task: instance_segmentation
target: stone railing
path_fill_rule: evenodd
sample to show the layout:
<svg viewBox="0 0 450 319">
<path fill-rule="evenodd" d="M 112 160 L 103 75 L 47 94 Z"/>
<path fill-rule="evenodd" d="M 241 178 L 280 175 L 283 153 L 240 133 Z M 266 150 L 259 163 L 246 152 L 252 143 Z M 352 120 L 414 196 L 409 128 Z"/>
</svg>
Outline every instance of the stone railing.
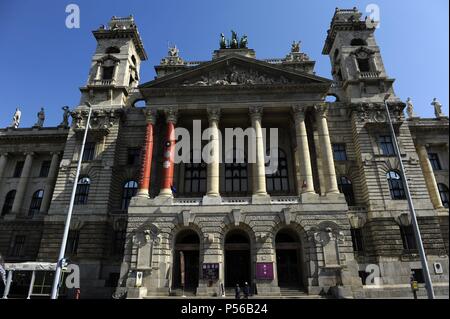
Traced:
<svg viewBox="0 0 450 319">
<path fill-rule="evenodd" d="M 380 76 L 380 71 L 372 71 L 368 72 L 359 72 L 359 78 L 376 78 Z"/>
<path fill-rule="evenodd" d="M 300 201 L 299 197 L 297 196 L 271 196 L 271 204 L 292 204 L 299 203 Z"/>
<path fill-rule="evenodd" d="M 364 206 L 349 206 L 349 212 L 352 213 L 367 213 L 367 208 Z"/>
<path fill-rule="evenodd" d="M 110 79 L 106 80 L 107 79 L 102 79 L 100 80 L 94 80 L 92 81 L 92 85 L 103 86 L 114 85 L 115 81 L 114 79 Z"/>
<path fill-rule="evenodd" d="M 197 206 L 201 204 L 202 200 L 201 198 L 174 198 L 173 203 L 173 205 L 184 206 Z"/>
<path fill-rule="evenodd" d="M 281 64 L 283 61 L 283 59 L 275 58 L 271 58 L 270 59 L 266 59 L 262 60 L 264 61 L 271 64 Z"/>
<path fill-rule="evenodd" d="M 223 204 L 242 205 L 251 203 L 251 199 L 248 197 L 222 197 L 222 204 Z"/>
</svg>

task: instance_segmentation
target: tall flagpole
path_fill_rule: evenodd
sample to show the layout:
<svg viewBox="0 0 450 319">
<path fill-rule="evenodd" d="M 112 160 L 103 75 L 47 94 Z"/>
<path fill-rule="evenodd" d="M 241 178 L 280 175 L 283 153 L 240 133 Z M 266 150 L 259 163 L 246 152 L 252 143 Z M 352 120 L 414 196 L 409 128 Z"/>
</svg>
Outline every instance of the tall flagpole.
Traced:
<svg viewBox="0 0 450 319">
<path fill-rule="evenodd" d="M 68 212 L 66 218 L 64 231 L 60 249 L 59 256 L 57 261 L 54 279 L 52 289 L 51 295 L 51 299 L 57 299 L 59 283 L 63 264 L 64 262 L 64 258 L 70 226 L 74 203 L 81 166 L 89 126 L 92 110 L 92 105 L 88 102 L 84 102 L 89 109 L 89 111 L 85 128 L 84 135 L 79 156 L 76 173 L 74 181 L 74 185 L 72 191 Z"/>
<path fill-rule="evenodd" d="M 402 161 L 398 144 L 396 136 L 392 122 L 388 106 L 387 100 L 391 94 L 386 94 L 384 101 L 385 109 L 387 116 L 389 124 L 396 155 L 400 166 L 400 173 L 405 185 L 406 191 L 407 200 L 412 222 L 412 224 L 419 253 L 421 261 L 422 268 L 425 274 L 425 283 L 427 294 L 429 299 L 434 299 L 435 297 L 431 278 L 426 256 L 421 236 L 418 225 L 417 220 L 416 214 L 411 195 L 408 183 L 405 172 L 404 166 Z"/>
</svg>

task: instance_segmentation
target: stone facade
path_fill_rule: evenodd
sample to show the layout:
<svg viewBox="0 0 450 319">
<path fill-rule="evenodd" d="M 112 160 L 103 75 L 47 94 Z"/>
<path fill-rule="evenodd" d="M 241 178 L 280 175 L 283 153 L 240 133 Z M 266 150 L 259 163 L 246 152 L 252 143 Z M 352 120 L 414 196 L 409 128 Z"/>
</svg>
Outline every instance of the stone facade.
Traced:
<svg viewBox="0 0 450 319">
<path fill-rule="evenodd" d="M 314 62 L 295 44 L 284 59 L 257 60 L 255 50 L 246 48 L 214 50 L 211 61 L 187 62 L 174 47 L 155 69 L 158 76 L 152 81 L 139 85 L 140 65 L 147 57 L 133 18 L 112 18 L 109 25 L 93 32 L 98 44 L 92 62 L 87 83 L 82 87 L 80 105 L 71 112 L 72 126 L 0 129 L 0 202 L 4 208 L 0 222 L 0 251 L 7 262 L 34 261 L 56 261 L 75 176 L 88 109 L 84 104 L 89 101 L 94 108 L 80 176 L 86 183 L 79 186 L 72 222 L 67 257 L 81 267 L 81 289 L 84 297 L 147 298 L 191 293 L 200 296 L 219 296 L 237 284 L 248 282 L 252 292 L 260 296 L 286 296 L 331 294 L 338 297 L 409 297 L 411 270 L 420 279 L 420 261 L 411 236 L 409 212 L 403 183 L 386 179 L 398 176 L 399 164 L 388 138 L 390 133 L 384 106 L 386 94 L 411 192 L 436 294 L 448 297 L 448 116 L 427 119 L 403 116 L 404 103 L 394 95 L 393 80 L 387 75 L 374 34 L 375 29 L 368 27 L 357 10 L 335 10 L 322 53 L 330 56 L 333 80 L 314 75 Z M 175 142 L 174 129 L 181 126 L 194 135 L 194 120 L 212 132 L 207 140 L 213 147 L 212 162 L 196 164 L 174 163 Z M 229 164 L 220 162 L 219 137 L 228 128 L 255 128 L 256 163 Z M 265 175 L 263 128 L 278 128 L 279 166 L 275 177 Z M 37 190 L 43 190 L 43 198 L 36 212 L 31 199 Z M 202 267 L 218 267 L 217 276 L 208 277 Z M 377 278 L 373 283 L 365 279 L 373 271 Z M 262 268 L 272 270 L 274 275 L 260 273 Z M 50 166 L 46 175 L 39 172 L 45 165 Z M 8 192 L 16 190 L 12 201 L 8 201 Z M 335 96 L 335 101 L 324 100 L 326 96 Z M 137 101 L 145 101 L 145 107 L 137 106 Z"/>
</svg>

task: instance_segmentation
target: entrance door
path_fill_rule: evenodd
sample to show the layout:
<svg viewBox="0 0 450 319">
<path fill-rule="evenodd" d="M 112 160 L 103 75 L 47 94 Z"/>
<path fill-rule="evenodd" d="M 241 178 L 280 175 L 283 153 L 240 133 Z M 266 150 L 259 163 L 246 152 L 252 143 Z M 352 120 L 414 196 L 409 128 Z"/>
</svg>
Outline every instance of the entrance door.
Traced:
<svg viewBox="0 0 450 319">
<path fill-rule="evenodd" d="M 192 230 L 186 230 L 179 233 L 176 238 L 174 250 L 173 263 L 173 277 L 172 288 L 182 288 L 182 271 L 181 252 L 184 259 L 184 288 L 188 290 L 194 290 L 198 287 L 199 277 L 199 238 L 196 232 Z"/>
<path fill-rule="evenodd" d="M 250 241 L 246 233 L 241 230 L 232 230 L 225 236 L 225 287 L 235 287 L 237 283 L 241 287 L 243 287 L 246 281 L 251 286 L 251 274 Z"/>
<path fill-rule="evenodd" d="M 289 287 L 298 288 L 302 286 L 300 260 L 300 243 L 297 235 L 290 229 L 282 230 L 277 233 L 275 241 L 276 247 L 276 255 L 277 267 L 278 283 L 279 287 Z"/>
</svg>

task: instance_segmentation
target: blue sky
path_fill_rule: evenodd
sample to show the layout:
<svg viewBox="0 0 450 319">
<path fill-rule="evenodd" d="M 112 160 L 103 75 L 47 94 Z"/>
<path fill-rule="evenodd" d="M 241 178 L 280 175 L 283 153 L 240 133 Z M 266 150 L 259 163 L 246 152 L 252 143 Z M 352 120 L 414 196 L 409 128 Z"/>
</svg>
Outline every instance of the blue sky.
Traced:
<svg viewBox="0 0 450 319">
<path fill-rule="evenodd" d="M 112 15 L 123 16 L 134 15 L 149 58 L 141 67 L 141 78 L 143 82 L 153 79 L 155 74 L 153 68 L 167 52 L 167 43 L 176 44 L 184 60 L 209 60 L 213 50 L 218 48 L 219 34 L 223 31 L 228 38 L 231 29 L 248 36 L 249 46 L 256 50 L 257 58 L 273 58 L 284 57 L 289 51 L 292 40 L 302 40 L 302 51 L 316 61 L 316 73 L 331 79 L 329 58 L 320 54 L 335 7 L 348 8 L 356 6 L 364 13 L 367 5 L 373 3 L 379 6 L 381 23 L 376 35 L 388 74 L 395 79 L 395 93 L 404 100 L 411 95 L 418 115 L 425 117 L 433 117 L 433 109 L 430 103 L 433 97 L 437 97 L 443 105 L 444 114 L 448 114 L 449 98 L 449 0 L 406 1 L 378 0 L 365 1 L 233 0 L 148 1 L 140 0 L 114 1 L 84 1 L 79 0 L 67 1 L 12 1 L 0 0 L 0 27 L 2 38 L 0 49 L 0 86 L 1 104 L 0 128 L 10 125 L 15 106 L 20 106 L 23 111 L 21 127 L 32 126 L 36 121 L 36 114 L 43 105 L 47 115 L 46 126 L 56 126 L 61 120 L 61 106 L 66 105 L 73 107 L 78 105 L 80 94 L 78 88 L 86 83 L 91 59 L 96 43 L 91 31 L 108 22 Z M 72 2 L 80 7 L 80 29 L 68 29 L 65 25 L 66 14 L 65 9 Z"/>
</svg>

